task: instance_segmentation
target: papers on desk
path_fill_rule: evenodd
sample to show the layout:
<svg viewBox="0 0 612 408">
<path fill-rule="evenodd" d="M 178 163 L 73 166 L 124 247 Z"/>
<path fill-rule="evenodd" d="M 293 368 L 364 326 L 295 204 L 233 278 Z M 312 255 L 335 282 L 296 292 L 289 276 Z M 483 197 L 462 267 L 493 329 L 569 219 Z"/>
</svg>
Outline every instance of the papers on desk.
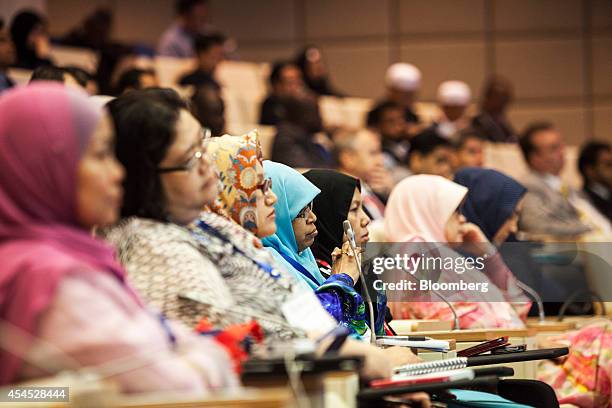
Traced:
<svg viewBox="0 0 612 408">
<path fill-rule="evenodd" d="M 379 336 L 376 341 L 376 345 L 381 346 L 396 346 L 416 348 L 444 352 L 450 350 L 450 345 L 448 341 L 442 340 L 437 340 L 426 337 L 408 336 Z"/>
</svg>

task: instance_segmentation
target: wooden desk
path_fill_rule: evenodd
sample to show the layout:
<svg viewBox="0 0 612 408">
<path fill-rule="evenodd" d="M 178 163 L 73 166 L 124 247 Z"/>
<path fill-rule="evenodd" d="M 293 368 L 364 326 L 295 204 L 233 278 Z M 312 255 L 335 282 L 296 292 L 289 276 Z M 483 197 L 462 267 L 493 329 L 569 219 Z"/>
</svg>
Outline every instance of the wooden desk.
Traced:
<svg viewBox="0 0 612 408">
<path fill-rule="evenodd" d="M 188 408 L 211 407 L 225 407 L 282 408 L 290 406 L 293 397 L 290 390 L 283 388 L 270 388 L 268 389 L 245 389 L 239 395 L 227 396 L 217 396 L 200 400 L 178 399 L 165 399 L 160 395 L 154 398 L 145 396 L 137 397 L 127 397 L 117 401 L 116 408 Z"/>
<path fill-rule="evenodd" d="M 265 408 L 284 408 L 292 405 L 294 400 L 290 389 L 284 388 L 252 389 L 245 388 L 232 394 L 214 394 L 210 396 L 199 398 L 190 398 L 178 393 L 150 393 L 132 396 L 116 394 L 114 390 L 110 389 L 103 395 L 92 396 L 88 398 L 84 396 L 74 398 L 71 394 L 71 402 L 63 403 L 22 402 L 18 403 L 0 403 L 0 407 L 15 408 L 15 406 L 26 408 L 44 407 L 49 408 L 82 408 L 88 406 L 98 406 L 118 408 L 191 408 L 202 407 Z M 95 405 L 94 400 L 103 404 Z"/>
<path fill-rule="evenodd" d="M 424 331 L 400 333 L 397 335 L 410 335 L 430 337 L 436 339 L 454 339 L 458 342 L 480 342 L 494 339 L 499 337 L 506 336 L 510 338 L 515 337 L 520 337 L 520 338 L 532 336 L 535 333 L 527 329 L 467 329 L 465 330 L 437 331 Z"/>
<path fill-rule="evenodd" d="M 571 321 L 565 320 L 561 322 L 554 320 L 546 320 L 546 322 L 541 323 L 538 318 L 528 318 L 527 322 L 527 326 L 530 330 L 534 330 L 537 334 L 544 333 L 561 333 L 572 330 L 576 329 L 577 325 L 577 321 Z"/>
<path fill-rule="evenodd" d="M 434 320 L 421 320 L 409 319 L 405 320 L 399 319 L 398 320 L 394 319 L 389 324 L 392 329 L 398 334 L 407 332 L 420 331 L 450 331 L 452 328 L 452 322 L 448 321 Z"/>
<path fill-rule="evenodd" d="M 300 370 L 300 382 L 310 407 L 314 408 L 333 407 L 352 408 L 356 407 L 356 396 L 359 390 L 359 378 L 358 373 L 363 361 L 362 357 L 343 357 L 333 355 L 316 358 L 304 357 L 295 361 Z M 246 362 L 243 367 L 242 381 L 245 386 L 251 386 L 265 389 L 281 387 L 291 391 L 291 386 L 284 359 L 278 359 L 260 360 L 254 359 Z"/>
<path fill-rule="evenodd" d="M 574 330 L 577 326 L 577 321 L 564 321 L 560 322 L 551 320 L 550 321 L 542 322 L 536 319 L 532 320 L 528 318 L 527 324 L 527 328 L 537 333 L 556 332 L 564 332 L 570 330 Z"/>
</svg>

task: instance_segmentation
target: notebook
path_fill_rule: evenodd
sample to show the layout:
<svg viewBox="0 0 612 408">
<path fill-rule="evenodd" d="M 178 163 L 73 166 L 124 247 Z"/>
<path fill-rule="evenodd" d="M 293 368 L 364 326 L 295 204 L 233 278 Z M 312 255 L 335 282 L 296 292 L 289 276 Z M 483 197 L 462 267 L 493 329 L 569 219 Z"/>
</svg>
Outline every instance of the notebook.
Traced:
<svg viewBox="0 0 612 408">
<path fill-rule="evenodd" d="M 465 357 L 458 357 L 456 358 L 426 362 L 399 366 L 394 369 L 394 374 L 398 374 L 410 376 L 427 374 L 458 369 L 466 368 L 468 359 Z"/>
<path fill-rule="evenodd" d="M 397 374 L 388 379 L 373 380 L 369 385 L 373 388 L 379 388 L 405 386 L 410 385 L 445 382 L 464 380 L 472 380 L 475 376 L 474 370 L 467 368 L 456 370 L 412 376 L 403 375 Z"/>
</svg>

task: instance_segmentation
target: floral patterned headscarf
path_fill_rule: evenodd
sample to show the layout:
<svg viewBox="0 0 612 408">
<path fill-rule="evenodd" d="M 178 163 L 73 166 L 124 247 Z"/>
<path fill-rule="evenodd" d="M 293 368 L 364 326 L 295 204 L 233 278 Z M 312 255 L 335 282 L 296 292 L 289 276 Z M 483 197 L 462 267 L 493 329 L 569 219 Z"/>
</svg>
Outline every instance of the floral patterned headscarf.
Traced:
<svg viewBox="0 0 612 408">
<path fill-rule="evenodd" d="M 233 136 L 227 135 L 211 138 L 207 143 L 208 152 L 219 173 L 220 191 L 213 210 L 221 215 L 232 219 L 253 234 L 257 234 L 257 227 L 256 192 L 263 180 L 262 153 L 257 131 L 255 130 L 241 136 Z"/>
</svg>

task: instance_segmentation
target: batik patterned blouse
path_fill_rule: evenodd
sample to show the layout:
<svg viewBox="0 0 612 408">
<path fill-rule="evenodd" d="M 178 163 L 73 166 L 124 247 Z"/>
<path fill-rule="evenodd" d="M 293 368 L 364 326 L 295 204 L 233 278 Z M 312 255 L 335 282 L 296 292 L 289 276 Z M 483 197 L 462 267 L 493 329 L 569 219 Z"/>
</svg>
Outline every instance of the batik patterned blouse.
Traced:
<svg viewBox="0 0 612 408">
<path fill-rule="evenodd" d="M 204 212 L 198 221 L 199 225 L 207 225 L 206 230 L 195 225 L 189 229 L 174 224 L 139 218 L 129 218 L 104 234 L 107 240 L 114 244 L 133 284 L 148 302 L 169 317 L 179 319 L 193 328 L 204 316 L 214 325 L 223 328 L 233 324 L 257 320 L 263 328 L 267 340 L 303 337 L 303 333 L 291 327 L 281 313 L 281 306 L 293 292 L 300 289 L 288 275 L 271 266 L 272 272 L 263 269 L 260 265 L 274 265 L 273 259 L 266 251 L 257 249 L 254 245 L 255 236 L 228 220 L 218 215 Z M 238 254 L 234 248 L 239 248 L 244 254 Z"/>
</svg>

